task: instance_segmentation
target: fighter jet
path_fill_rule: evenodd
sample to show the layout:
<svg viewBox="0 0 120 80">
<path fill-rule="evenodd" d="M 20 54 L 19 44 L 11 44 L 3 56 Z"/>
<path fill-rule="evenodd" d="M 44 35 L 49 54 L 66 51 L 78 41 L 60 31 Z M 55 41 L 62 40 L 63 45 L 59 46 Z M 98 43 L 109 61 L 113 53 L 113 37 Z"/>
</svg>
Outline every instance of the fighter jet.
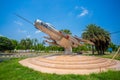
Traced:
<svg viewBox="0 0 120 80">
<path fill-rule="evenodd" d="M 47 34 L 49 36 L 45 36 L 44 38 L 48 39 L 44 41 L 46 42 L 53 45 L 57 45 L 63 47 L 64 47 L 65 51 L 65 54 L 71 54 L 72 52 L 72 47 L 76 47 L 81 46 L 84 44 L 82 43 L 87 43 L 93 45 L 95 44 L 89 41 L 84 39 L 80 39 L 79 37 L 70 35 L 69 34 L 65 34 L 65 33 L 55 29 L 54 26 L 49 23 L 44 22 L 38 19 L 34 22 L 34 26 L 39 30 Z"/>
<path fill-rule="evenodd" d="M 72 48 L 75 47 L 81 46 L 84 44 L 82 43 L 87 43 L 93 45 L 94 45 L 94 43 L 88 40 L 82 39 L 76 36 L 74 36 L 70 35 L 58 30 L 56 30 L 54 26 L 49 23 L 44 22 L 38 19 L 33 23 L 25 18 L 17 14 L 13 14 L 15 15 L 31 24 L 35 26 L 35 28 L 36 28 L 44 33 L 45 33 L 49 36 L 45 36 L 44 38 L 48 39 L 44 41 L 46 42 L 53 45 L 57 45 L 63 47 L 65 51 L 65 54 L 72 54 Z"/>
</svg>

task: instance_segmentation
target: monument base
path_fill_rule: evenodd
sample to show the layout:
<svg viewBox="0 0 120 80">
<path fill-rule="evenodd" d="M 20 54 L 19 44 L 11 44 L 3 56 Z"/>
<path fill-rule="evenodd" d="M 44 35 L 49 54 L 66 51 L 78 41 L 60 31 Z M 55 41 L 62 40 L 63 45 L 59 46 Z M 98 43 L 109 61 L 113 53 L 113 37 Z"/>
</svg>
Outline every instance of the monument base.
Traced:
<svg viewBox="0 0 120 80">
<path fill-rule="evenodd" d="M 47 56 L 39 57 L 29 58 L 19 61 L 19 63 L 23 65 L 38 71 L 48 73 L 64 74 L 85 74 L 96 73 L 106 71 L 110 69 L 119 70 L 120 70 L 120 61 L 103 58 L 90 56 L 73 55 L 55 55 L 53 56 Z"/>
<path fill-rule="evenodd" d="M 70 47 L 68 48 L 64 48 L 64 54 L 72 54 L 72 48 Z"/>
</svg>

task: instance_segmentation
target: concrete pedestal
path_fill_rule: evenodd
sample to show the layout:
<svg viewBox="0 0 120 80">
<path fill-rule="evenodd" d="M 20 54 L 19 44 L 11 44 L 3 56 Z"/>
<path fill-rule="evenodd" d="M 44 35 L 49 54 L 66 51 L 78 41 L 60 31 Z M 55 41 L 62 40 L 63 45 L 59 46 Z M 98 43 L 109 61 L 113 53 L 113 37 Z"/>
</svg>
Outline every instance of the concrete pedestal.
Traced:
<svg viewBox="0 0 120 80">
<path fill-rule="evenodd" d="M 72 54 L 72 47 L 68 47 L 70 48 L 64 48 L 64 54 Z"/>
</svg>

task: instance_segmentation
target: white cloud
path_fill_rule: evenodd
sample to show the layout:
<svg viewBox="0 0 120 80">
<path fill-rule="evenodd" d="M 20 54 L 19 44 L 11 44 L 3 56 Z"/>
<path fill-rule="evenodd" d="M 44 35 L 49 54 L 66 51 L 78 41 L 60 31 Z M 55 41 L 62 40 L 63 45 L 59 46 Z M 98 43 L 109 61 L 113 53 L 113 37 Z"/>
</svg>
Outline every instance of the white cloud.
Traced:
<svg viewBox="0 0 120 80">
<path fill-rule="evenodd" d="M 82 12 L 77 16 L 80 17 L 84 16 L 88 14 L 88 10 L 86 8 L 82 7 L 81 8 Z"/>
<path fill-rule="evenodd" d="M 24 25 L 23 24 L 22 22 L 18 21 L 14 21 L 14 23 L 20 26 Z"/>
<path fill-rule="evenodd" d="M 38 30 L 34 32 L 36 33 L 34 34 L 38 34 L 42 31 Z"/>
<path fill-rule="evenodd" d="M 18 29 L 18 32 L 21 33 L 26 33 L 28 31 L 24 30 Z"/>
<path fill-rule="evenodd" d="M 25 36 L 28 38 L 29 38 L 32 36 L 30 35 Z"/>
</svg>

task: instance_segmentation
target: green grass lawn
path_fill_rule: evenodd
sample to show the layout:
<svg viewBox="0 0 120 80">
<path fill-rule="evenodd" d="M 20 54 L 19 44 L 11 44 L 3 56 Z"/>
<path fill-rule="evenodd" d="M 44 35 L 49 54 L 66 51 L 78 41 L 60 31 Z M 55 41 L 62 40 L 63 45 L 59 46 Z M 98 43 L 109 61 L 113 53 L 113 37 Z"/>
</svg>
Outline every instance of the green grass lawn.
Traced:
<svg viewBox="0 0 120 80">
<path fill-rule="evenodd" d="M 114 56 L 115 52 L 111 53 L 105 53 L 105 55 L 99 55 L 96 53 L 93 55 L 92 54 L 91 52 L 87 54 L 82 54 L 86 56 L 95 56 L 105 58 L 110 58 L 110 59 Z M 118 53 L 115 57 L 116 60 L 120 60 L 120 54 Z"/>
<path fill-rule="evenodd" d="M 105 54 L 107 55 L 103 55 L 100 57 L 106 58 L 110 58 L 110 59 L 115 55 L 113 54 Z M 118 54 L 115 58 L 116 60 L 120 60 L 120 54 Z"/>
<path fill-rule="evenodd" d="M 101 55 L 97 55 L 95 56 L 106 58 L 110 58 L 111 60 L 114 55 L 114 53 L 110 54 Z M 120 54 L 119 54 L 113 59 L 120 60 Z"/>
<path fill-rule="evenodd" d="M 113 71 L 103 72 L 98 74 L 82 75 L 74 75 L 72 74 L 68 75 L 64 75 L 50 74 L 38 72 L 33 70 L 26 67 L 24 67 L 17 62 L 22 59 L 11 59 L 9 60 L 5 60 L 7 61 L 0 62 L 0 80 L 120 80 L 120 71 Z"/>
</svg>

